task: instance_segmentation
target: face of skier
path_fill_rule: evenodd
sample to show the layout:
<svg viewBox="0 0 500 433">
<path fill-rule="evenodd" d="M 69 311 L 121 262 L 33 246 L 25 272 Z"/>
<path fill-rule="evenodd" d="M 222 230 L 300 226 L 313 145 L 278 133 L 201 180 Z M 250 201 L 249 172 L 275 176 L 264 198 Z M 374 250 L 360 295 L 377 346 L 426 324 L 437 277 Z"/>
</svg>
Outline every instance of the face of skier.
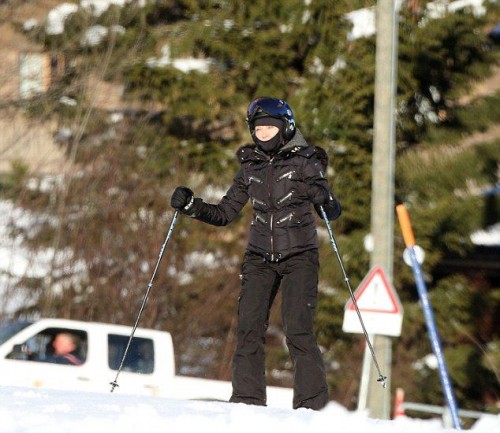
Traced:
<svg viewBox="0 0 500 433">
<path fill-rule="evenodd" d="M 255 127 L 255 135 L 258 140 L 263 141 L 267 141 L 271 139 L 276 136 L 279 132 L 280 130 L 278 127 L 270 125 L 261 125 Z"/>
<path fill-rule="evenodd" d="M 266 116 L 259 118 L 255 121 L 253 135 L 254 141 L 258 148 L 269 155 L 274 155 L 279 149 L 283 143 L 282 133 L 283 123 L 282 119 Z"/>
</svg>

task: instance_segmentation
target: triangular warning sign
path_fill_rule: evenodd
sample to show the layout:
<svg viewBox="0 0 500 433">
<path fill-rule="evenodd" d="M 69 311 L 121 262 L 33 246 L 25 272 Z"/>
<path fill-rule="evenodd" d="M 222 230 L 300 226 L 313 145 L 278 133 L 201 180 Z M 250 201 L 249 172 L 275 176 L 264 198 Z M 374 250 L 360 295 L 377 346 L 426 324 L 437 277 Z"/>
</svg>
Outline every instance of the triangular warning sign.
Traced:
<svg viewBox="0 0 500 433">
<path fill-rule="evenodd" d="M 354 293 L 354 297 L 361 314 L 366 330 L 369 334 L 373 334 L 393 336 L 397 336 L 401 335 L 403 311 L 398 295 L 390 283 L 384 271 L 381 267 L 374 267 L 363 280 L 358 288 Z M 361 333 L 366 331 L 361 327 L 361 322 L 352 299 L 349 299 L 345 306 L 343 328 L 345 332 Z"/>
<path fill-rule="evenodd" d="M 402 311 L 402 307 L 396 291 L 390 283 L 382 267 L 374 267 L 363 280 L 354 294 L 358 307 L 360 311 L 377 313 L 400 314 Z M 355 305 L 350 298 L 345 307 L 346 310 L 355 310 Z"/>
</svg>

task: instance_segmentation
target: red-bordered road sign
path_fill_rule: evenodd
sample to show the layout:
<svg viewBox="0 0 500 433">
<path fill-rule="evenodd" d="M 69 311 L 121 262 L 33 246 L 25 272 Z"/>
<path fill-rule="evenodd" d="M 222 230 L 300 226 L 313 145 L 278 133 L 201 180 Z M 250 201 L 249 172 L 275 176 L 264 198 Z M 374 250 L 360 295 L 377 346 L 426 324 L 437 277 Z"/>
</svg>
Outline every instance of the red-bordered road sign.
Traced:
<svg viewBox="0 0 500 433">
<path fill-rule="evenodd" d="M 395 336 L 399 336 L 401 333 L 403 313 L 403 308 L 396 291 L 389 281 L 383 267 L 376 266 L 368 273 L 354 293 L 354 296 L 359 309 L 366 329 L 369 334 L 373 334 Z M 350 298 L 345 305 L 343 328 L 345 332 L 359 333 L 363 332 L 353 301 Z"/>
</svg>

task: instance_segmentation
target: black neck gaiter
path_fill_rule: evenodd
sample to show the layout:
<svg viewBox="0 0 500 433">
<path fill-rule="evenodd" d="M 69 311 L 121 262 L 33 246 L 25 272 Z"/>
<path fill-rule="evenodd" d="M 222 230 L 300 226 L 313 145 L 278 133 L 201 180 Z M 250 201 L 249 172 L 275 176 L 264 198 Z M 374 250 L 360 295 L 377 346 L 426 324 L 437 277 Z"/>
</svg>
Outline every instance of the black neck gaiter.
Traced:
<svg viewBox="0 0 500 433">
<path fill-rule="evenodd" d="M 273 155 L 277 153 L 281 146 L 283 142 L 282 134 L 280 130 L 276 135 L 269 140 L 265 141 L 262 141 L 254 137 L 255 142 L 258 148 L 260 148 L 264 152 L 269 155 Z"/>
</svg>

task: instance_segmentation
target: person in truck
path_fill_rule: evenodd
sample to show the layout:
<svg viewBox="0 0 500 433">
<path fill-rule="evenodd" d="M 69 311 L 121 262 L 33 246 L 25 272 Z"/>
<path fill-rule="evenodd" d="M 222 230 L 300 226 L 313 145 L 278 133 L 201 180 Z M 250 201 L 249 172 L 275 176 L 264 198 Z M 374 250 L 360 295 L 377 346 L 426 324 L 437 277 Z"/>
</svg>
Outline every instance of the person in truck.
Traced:
<svg viewBox="0 0 500 433">
<path fill-rule="evenodd" d="M 79 355 L 80 338 L 75 334 L 67 332 L 62 332 L 57 334 L 52 342 L 48 352 L 49 353 L 44 362 L 68 365 L 81 365 L 83 361 Z"/>
</svg>

